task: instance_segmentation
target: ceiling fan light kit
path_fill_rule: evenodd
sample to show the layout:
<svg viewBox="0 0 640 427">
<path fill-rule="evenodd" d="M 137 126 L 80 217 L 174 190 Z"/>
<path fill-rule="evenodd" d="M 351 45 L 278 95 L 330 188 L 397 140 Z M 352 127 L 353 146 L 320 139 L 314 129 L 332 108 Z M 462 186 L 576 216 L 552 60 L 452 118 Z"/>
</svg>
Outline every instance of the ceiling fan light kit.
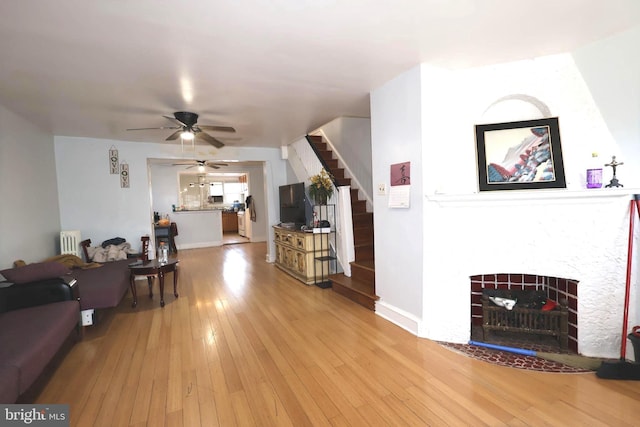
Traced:
<svg viewBox="0 0 640 427">
<path fill-rule="evenodd" d="M 188 131 L 184 131 L 186 132 L 182 132 L 181 137 L 182 138 L 185 140 L 192 140 L 196 137 L 195 136 L 192 132 Z"/>
</svg>

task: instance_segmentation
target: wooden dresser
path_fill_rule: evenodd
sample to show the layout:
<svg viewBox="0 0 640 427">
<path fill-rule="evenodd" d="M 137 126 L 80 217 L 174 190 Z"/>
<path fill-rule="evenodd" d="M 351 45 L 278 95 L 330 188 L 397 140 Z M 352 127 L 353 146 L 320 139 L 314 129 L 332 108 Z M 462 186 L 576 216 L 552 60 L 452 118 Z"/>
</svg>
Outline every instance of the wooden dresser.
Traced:
<svg viewBox="0 0 640 427">
<path fill-rule="evenodd" d="M 320 263 L 325 261 L 316 260 L 316 258 L 328 255 L 328 250 L 314 250 L 314 242 L 316 248 L 321 247 L 320 241 L 321 235 L 292 230 L 276 226 L 274 226 L 274 239 L 276 250 L 276 258 L 275 262 L 276 266 L 304 283 L 308 285 L 314 284 L 321 274 L 321 268 Z M 314 273 L 314 264 L 316 270 Z"/>
</svg>

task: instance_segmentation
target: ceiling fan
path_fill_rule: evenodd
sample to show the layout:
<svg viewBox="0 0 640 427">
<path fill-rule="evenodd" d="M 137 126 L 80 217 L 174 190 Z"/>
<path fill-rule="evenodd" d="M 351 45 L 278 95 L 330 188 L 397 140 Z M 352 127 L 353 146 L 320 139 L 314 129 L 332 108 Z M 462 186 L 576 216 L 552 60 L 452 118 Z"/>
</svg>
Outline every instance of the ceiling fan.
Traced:
<svg viewBox="0 0 640 427">
<path fill-rule="evenodd" d="M 127 129 L 127 131 L 138 130 L 171 129 L 176 131 L 165 140 L 175 140 L 180 137 L 184 140 L 190 140 L 197 139 L 202 140 L 218 148 L 224 147 L 225 143 L 203 131 L 205 130 L 223 132 L 235 133 L 235 128 L 227 126 L 197 125 L 198 114 L 190 112 L 180 111 L 173 113 L 173 117 L 165 115 L 162 116 L 175 123 L 175 126 L 169 126 L 149 128 L 139 128 Z"/>
<path fill-rule="evenodd" d="M 171 164 L 174 166 L 181 165 L 191 165 L 185 169 L 190 169 L 194 167 L 198 167 L 200 173 L 207 167 L 215 169 L 219 169 L 222 166 L 228 166 L 228 164 L 209 161 L 207 160 L 192 160 L 190 161 L 179 162 Z"/>
</svg>

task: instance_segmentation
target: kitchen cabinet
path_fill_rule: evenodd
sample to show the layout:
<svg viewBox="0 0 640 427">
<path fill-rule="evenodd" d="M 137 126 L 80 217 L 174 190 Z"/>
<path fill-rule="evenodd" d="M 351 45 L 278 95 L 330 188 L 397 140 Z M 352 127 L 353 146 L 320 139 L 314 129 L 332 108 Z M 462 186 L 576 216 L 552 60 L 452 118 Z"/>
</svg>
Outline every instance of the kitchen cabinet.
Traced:
<svg viewBox="0 0 640 427">
<path fill-rule="evenodd" d="M 238 219 L 237 212 L 231 211 L 223 211 L 222 216 L 222 224 L 224 233 L 229 232 L 238 232 Z"/>
</svg>

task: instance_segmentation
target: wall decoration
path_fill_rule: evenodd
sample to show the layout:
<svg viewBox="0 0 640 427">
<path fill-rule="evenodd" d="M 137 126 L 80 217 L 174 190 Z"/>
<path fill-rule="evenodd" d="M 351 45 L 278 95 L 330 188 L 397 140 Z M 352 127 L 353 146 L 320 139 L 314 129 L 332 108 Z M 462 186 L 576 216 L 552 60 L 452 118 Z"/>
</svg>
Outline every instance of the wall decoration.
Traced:
<svg viewBox="0 0 640 427">
<path fill-rule="evenodd" d="M 119 164 L 118 151 L 115 147 L 116 146 L 112 146 L 109 150 L 109 156 L 110 174 L 119 174 L 120 172 Z"/>
<path fill-rule="evenodd" d="M 121 188 L 129 188 L 130 184 L 129 177 L 129 168 L 128 163 L 124 162 L 120 164 L 120 176 Z"/>
<path fill-rule="evenodd" d="M 525 121 L 491 124 L 475 125 L 479 191 L 557 188 L 566 188 L 559 130 L 558 117 Z"/>
<path fill-rule="evenodd" d="M 611 162 L 604 165 L 608 167 L 612 167 L 613 172 L 613 176 L 609 184 L 606 185 L 605 188 L 620 187 L 624 187 L 624 185 L 619 182 L 617 178 L 616 173 L 617 167 L 622 165 L 625 163 L 623 162 L 617 162 L 616 157 L 617 156 L 612 156 L 612 158 Z"/>
<path fill-rule="evenodd" d="M 391 179 L 390 186 L 406 185 L 410 185 L 410 162 L 404 162 L 402 163 L 394 164 L 390 166 L 391 172 Z"/>
<path fill-rule="evenodd" d="M 411 187 L 410 170 L 410 162 L 402 162 L 404 163 L 392 164 L 390 167 L 390 184 L 388 206 L 391 208 L 409 208 L 410 204 L 410 191 Z"/>
</svg>

